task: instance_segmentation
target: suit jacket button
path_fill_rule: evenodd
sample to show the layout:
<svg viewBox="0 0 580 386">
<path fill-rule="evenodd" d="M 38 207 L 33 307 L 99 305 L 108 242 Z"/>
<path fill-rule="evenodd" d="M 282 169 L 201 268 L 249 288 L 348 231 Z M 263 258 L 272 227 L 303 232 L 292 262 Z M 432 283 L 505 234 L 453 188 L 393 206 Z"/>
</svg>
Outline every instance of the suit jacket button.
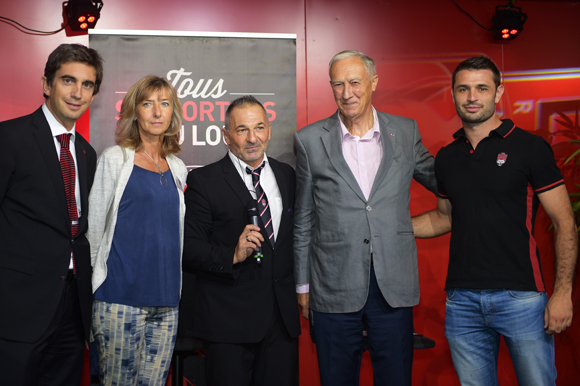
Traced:
<svg viewBox="0 0 580 386">
<path fill-rule="evenodd" d="M 364 243 L 367 244 L 369 244 L 370 241 L 368 239 L 364 239 Z"/>
<path fill-rule="evenodd" d="M 372 207 L 371 206 L 367 206 L 366 209 L 368 212 L 372 211 Z"/>
<path fill-rule="evenodd" d="M 278 280 L 274 278 L 273 280 L 275 284 L 276 282 L 277 284 Z"/>
</svg>

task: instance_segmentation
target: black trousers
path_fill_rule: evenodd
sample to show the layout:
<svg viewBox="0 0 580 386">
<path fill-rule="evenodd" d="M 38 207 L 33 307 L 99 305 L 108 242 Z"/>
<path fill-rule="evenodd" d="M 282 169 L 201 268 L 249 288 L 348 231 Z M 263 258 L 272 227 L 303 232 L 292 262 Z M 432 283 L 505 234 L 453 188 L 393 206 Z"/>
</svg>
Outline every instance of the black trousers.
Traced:
<svg viewBox="0 0 580 386">
<path fill-rule="evenodd" d="M 54 316 L 47 328 L 46 332 L 36 341 L 32 343 L 17 342 L 4 339 L 0 339 L 0 384 L 15 386 L 80 386 L 82 371 L 84 360 L 84 352 L 85 342 L 76 280 L 70 274 L 64 281 L 61 299 Z M 9 317 L 8 314 L 1 317 Z"/>
<path fill-rule="evenodd" d="M 277 306 L 265 338 L 259 342 L 236 344 L 204 341 L 207 386 L 297 386 L 298 349 L 297 339 L 290 337 L 284 325 Z"/>
</svg>

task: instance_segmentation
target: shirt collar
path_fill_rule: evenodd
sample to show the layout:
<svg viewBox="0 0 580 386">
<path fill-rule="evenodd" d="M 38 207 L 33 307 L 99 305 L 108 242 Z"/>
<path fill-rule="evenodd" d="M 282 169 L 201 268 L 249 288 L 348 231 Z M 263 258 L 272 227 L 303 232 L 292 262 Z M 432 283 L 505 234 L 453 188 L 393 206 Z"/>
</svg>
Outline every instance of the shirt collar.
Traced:
<svg viewBox="0 0 580 386">
<path fill-rule="evenodd" d="M 42 110 L 46 118 L 52 133 L 52 136 L 55 137 L 62 134 L 71 134 L 71 140 L 74 144 L 76 133 L 75 129 L 76 127 L 76 123 L 70 131 L 66 130 L 66 128 L 59 122 L 56 119 L 52 113 L 45 104 L 42 105 Z"/>
<path fill-rule="evenodd" d="M 246 167 L 250 168 L 250 170 L 254 170 L 254 168 L 250 166 L 246 163 L 233 154 L 230 150 L 228 150 L 228 154 L 232 162 L 237 170 L 242 176 L 246 174 Z M 264 169 L 268 168 L 268 160 L 265 152 L 263 158 L 262 163 L 265 163 Z"/>
<path fill-rule="evenodd" d="M 380 130 L 377 112 L 373 106 L 371 106 L 373 114 L 373 126 L 363 137 L 358 139 L 364 139 L 368 140 L 374 137 L 380 139 Z M 349 133 L 346 127 L 340 117 L 340 112 L 337 112 L 340 124 L 341 130 L 341 137 L 343 141 L 348 137 L 353 138 L 358 138 Z"/>
<path fill-rule="evenodd" d="M 489 136 L 493 135 L 497 135 L 502 138 L 506 138 L 511 132 L 515 126 L 512 120 L 508 119 L 504 119 L 499 127 L 495 129 L 490 132 Z M 465 131 L 463 127 L 453 134 L 453 139 L 462 138 L 466 138 Z"/>
</svg>

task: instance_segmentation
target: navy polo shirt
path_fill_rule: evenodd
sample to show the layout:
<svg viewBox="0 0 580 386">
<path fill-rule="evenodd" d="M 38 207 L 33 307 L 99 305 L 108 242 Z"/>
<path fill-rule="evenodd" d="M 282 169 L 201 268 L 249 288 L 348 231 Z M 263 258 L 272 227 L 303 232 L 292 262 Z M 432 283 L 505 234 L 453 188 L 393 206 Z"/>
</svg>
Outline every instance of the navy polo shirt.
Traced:
<svg viewBox="0 0 580 386">
<path fill-rule="evenodd" d="M 555 188 L 565 182 L 555 161 L 551 146 L 542 138 L 518 128 L 511 120 L 503 120 L 502 124 L 479 143 L 474 150 L 462 128 L 454 134 L 455 141 L 440 150 L 436 157 L 435 166 L 439 196 L 448 199 L 452 205 L 452 232 L 450 244 L 450 255 L 446 288 L 497 289 L 503 288 L 516 290 L 545 291 L 538 250 L 534 236 L 534 222 L 539 203 L 537 194 Z"/>
</svg>

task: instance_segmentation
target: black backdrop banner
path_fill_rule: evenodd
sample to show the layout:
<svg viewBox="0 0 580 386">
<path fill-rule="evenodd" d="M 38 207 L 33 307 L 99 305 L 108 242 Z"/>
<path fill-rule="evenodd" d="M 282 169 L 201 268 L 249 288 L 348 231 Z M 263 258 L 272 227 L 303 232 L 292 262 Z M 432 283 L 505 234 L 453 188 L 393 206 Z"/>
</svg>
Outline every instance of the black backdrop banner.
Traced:
<svg viewBox="0 0 580 386">
<path fill-rule="evenodd" d="M 272 126 L 272 137 L 266 154 L 294 166 L 294 158 L 292 150 L 293 134 L 296 130 L 296 36 L 292 34 L 246 34 L 157 31 L 103 30 L 89 30 L 89 45 L 100 52 L 104 60 L 104 77 L 99 94 L 91 105 L 90 114 L 90 142 L 99 154 L 106 148 L 115 144 L 114 132 L 123 97 L 132 85 L 144 76 L 151 74 L 164 77 L 170 81 L 176 89 L 184 110 L 184 117 L 182 125 L 182 151 L 177 155 L 191 168 L 206 165 L 222 158 L 227 150 L 221 134 L 225 112 L 230 101 L 242 95 L 252 95 L 263 103 Z"/>
</svg>

